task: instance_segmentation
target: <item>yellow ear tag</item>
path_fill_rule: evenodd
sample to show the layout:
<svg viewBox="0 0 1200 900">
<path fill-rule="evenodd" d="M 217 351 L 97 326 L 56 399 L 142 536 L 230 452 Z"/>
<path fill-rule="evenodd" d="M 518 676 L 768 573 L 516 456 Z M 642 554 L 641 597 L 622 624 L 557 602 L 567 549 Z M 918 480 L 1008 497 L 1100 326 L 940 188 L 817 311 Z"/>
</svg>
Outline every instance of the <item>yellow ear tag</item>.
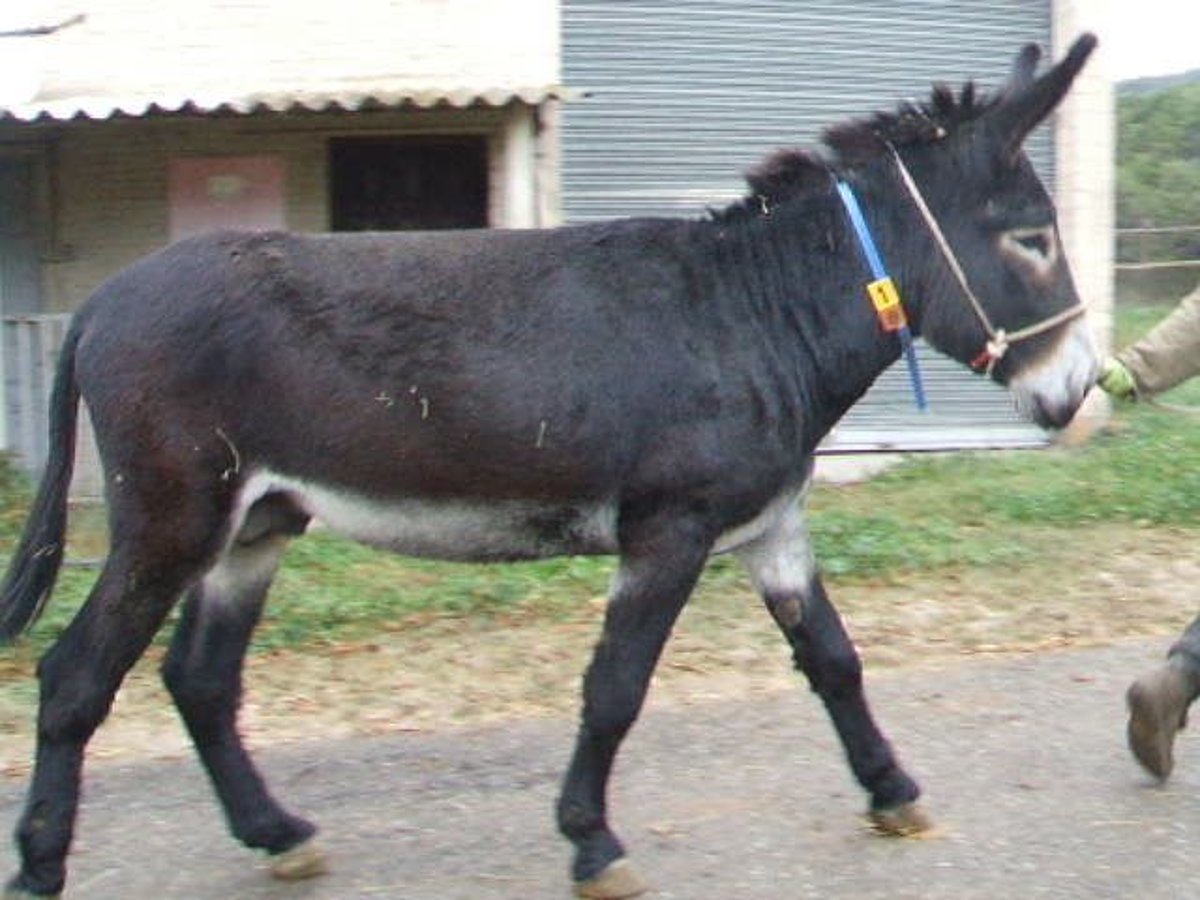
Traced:
<svg viewBox="0 0 1200 900">
<path fill-rule="evenodd" d="M 890 276 L 867 283 L 867 291 L 875 309 L 881 325 L 884 330 L 890 332 L 898 331 L 907 326 L 907 319 L 896 287 Z"/>
</svg>

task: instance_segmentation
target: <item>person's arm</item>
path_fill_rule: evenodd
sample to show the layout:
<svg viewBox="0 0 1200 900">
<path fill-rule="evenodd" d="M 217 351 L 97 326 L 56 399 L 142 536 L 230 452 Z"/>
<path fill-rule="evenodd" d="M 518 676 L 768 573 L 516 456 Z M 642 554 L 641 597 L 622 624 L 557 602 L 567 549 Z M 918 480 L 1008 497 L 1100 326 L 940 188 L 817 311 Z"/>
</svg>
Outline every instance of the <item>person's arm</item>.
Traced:
<svg viewBox="0 0 1200 900">
<path fill-rule="evenodd" d="M 1200 373 L 1200 287 L 1183 299 L 1169 315 L 1140 339 L 1119 353 L 1106 364 L 1100 380 L 1100 387 L 1117 397 L 1159 394 Z"/>
</svg>

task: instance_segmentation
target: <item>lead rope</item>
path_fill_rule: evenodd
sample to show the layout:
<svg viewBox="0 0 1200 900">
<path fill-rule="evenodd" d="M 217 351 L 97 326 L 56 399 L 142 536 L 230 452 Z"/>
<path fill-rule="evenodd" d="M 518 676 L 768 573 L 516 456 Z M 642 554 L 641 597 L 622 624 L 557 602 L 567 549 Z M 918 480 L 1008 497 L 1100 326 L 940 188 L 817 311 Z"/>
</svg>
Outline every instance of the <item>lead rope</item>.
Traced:
<svg viewBox="0 0 1200 900">
<path fill-rule="evenodd" d="M 898 152 L 891 143 L 887 141 L 886 145 L 894 160 L 902 181 L 925 222 L 949 267 L 988 337 L 984 350 L 970 364 L 973 369 L 984 369 L 989 376 L 996 365 L 1005 355 L 1010 345 L 1049 331 L 1082 315 L 1085 311 L 1083 304 L 1079 303 L 1028 327 L 1011 332 L 995 328 L 982 305 L 973 291 L 949 243 Z"/>
</svg>

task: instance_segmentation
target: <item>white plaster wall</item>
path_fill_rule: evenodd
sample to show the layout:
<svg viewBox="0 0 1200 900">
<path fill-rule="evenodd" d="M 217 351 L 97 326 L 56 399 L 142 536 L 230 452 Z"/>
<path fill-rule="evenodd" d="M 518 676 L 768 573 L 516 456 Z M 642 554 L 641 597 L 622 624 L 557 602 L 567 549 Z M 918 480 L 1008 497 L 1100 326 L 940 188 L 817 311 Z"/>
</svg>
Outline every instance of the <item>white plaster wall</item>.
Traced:
<svg viewBox="0 0 1200 900">
<path fill-rule="evenodd" d="M 1057 0 L 1053 10 L 1053 56 L 1060 59 L 1080 33 L 1090 30 L 1099 36 L 1101 42 L 1058 111 L 1055 122 L 1057 169 L 1057 202 L 1062 236 L 1080 296 L 1087 306 L 1097 343 L 1103 353 L 1111 347 L 1114 292 L 1115 162 L 1115 96 L 1105 43 L 1110 27 L 1111 0 Z M 1093 391 L 1071 430 L 1074 436 L 1084 436 L 1107 416 L 1108 404 L 1100 391 Z"/>
</svg>

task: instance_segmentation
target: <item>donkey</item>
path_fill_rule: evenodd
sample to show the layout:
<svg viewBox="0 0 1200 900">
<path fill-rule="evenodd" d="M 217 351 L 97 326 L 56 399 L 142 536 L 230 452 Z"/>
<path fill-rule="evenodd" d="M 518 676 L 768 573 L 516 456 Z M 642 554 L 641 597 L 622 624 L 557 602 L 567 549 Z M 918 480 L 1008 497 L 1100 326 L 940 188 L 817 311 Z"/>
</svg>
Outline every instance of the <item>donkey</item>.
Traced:
<svg viewBox="0 0 1200 900">
<path fill-rule="evenodd" d="M 1098 359 L 1059 242 L 1051 200 L 1021 149 L 1025 138 L 1060 102 L 1097 42 L 1084 34 L 1060 63 L 1038 76 L 1039 51 L 1032 44 L 1018 54 L 1009 80 L 993 95 L 936 86 L 929 100 L 833 127 L 824 136 L 830 154 L 781 150 L 750 173 L 746 198 L 699 220 L 638 219 L 549 230 L 398 234 L 222 233 L 184 241 L 139 261 L 107 282 L 77 311 L 64 343 L 50 406 L 52 450 L 0 597 L 0 637 L 13 639 L 37 617 L 61 565 L 78 400 L 89 406 L 105 473 L 112 548 L 87 602 L 41 661 L 36 763 L 16 838 L 22 862 L 6 897 L 54 897 L 63 890 L 87 741 L 107 714 L 119 684 L 182 596 L 183 610 L 161 672 L 238 840 L 270 854 L 281 877 L 313 875 L 323 867 L 313 825 L 274 800 L 236 731 L 245 652 L 285 546 L 315 518 L 354 538 L 403 553 L 454 560 L 501 561 L 565 554 L 614 554 L 620 557 L 600 638 L 584 678 L 581 725 L 557 806 L 557 825 L 573 845 L 572 881 L 582 897 L 629 897 L 645 889 L 606 817 L 607 783 L 618 747 L 637 717 L 664 642 L 711 554 L 737 553 L 831 718 L 879 828 L 901 834 L 928 828 L 915 781 L 902 769 L 867 707 L 858 656 L 822 584 L 804 518 L 815 447 L 839 418 L 901 353 L 897 334 L 882 327 L 866 295 L 864 254 L 839 194 L 849 188 L 905 295 L 909 327 L 945 353 L 1010 387 L 1018 405 L 1043 427 L 1064 427 L 1097 377 Z"/>
</svg>

